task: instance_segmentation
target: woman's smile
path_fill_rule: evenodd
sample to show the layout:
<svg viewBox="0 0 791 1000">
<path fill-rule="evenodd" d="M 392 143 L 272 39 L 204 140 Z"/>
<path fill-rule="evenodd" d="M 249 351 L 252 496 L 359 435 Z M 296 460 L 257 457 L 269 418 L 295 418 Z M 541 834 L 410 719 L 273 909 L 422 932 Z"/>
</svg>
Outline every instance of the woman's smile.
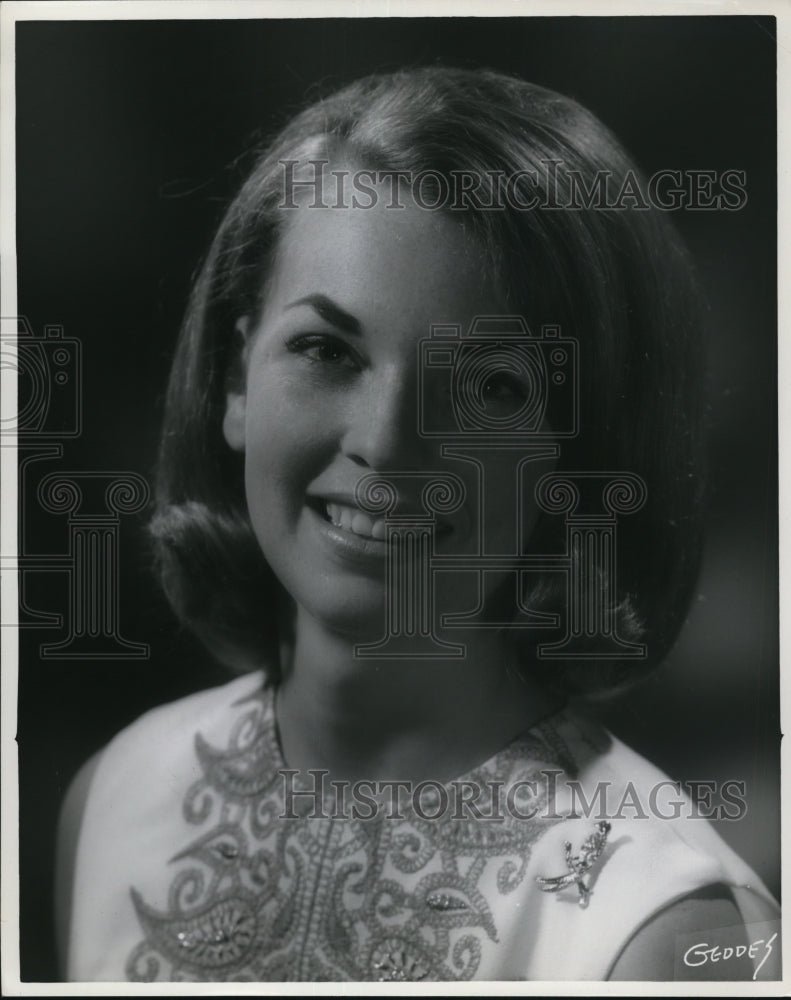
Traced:
<svg viewBox="0 0 791 1000">
<path fill-rule="evenodd" d="M 351 532 L 357 536 L 384 541 L 386 537 L 386 519 L 381 517 L 376 518 L 354 506 L 343 502 L 333 502 L 327 501 L 325 505 L 326 509 L 326 519 L 336 528 L 341 529 L 345 532 Z"/>
<path fill-rule="evenodd" d="M 387 556 L 389 546 L 386 540 L 386 523 L 383 517 L 375 520 L 365 513 L 350 507 L 344 507 L 341 515 L 339 505 L 326 505 L 333 508 L 334 514 L 327 513 L 322 515 L 320 511 L 308 505 L 308 517 L 314 517 L 321 545 L 325 546 L 330 558 L 360 564 L 359 569 L 364 569 L 366 563 L 370 564 L 370 570 L 378 576 L 381 572 L 380 564 Z M 356 521 L 356 530 L 352 525 Z"/>
<path fill-rule="evenodd" d="M 307 496 L 307 516 L 316 520 L 321 544 L 326 546 L 331 557 L 357 564 L 362 571 L 368 563 L 371 572 L 381 574 L 381 562 L 387 558 L 396 558 L 398 527 L 414 523 L 415 516 L 425 519 L 427 513 L 415 504 L 397 504 L 395 517 L 373 514 L 360 508 L 352 497 L 333 494 L 332 497 Z M 446 518 L 432 518 L 429 530 L 433 538 L 433 551 L 444 553 L 457 546 L 461 535 L 460 526 L 467 518 L 459 519 L 455 525 Z"/>
</svg>

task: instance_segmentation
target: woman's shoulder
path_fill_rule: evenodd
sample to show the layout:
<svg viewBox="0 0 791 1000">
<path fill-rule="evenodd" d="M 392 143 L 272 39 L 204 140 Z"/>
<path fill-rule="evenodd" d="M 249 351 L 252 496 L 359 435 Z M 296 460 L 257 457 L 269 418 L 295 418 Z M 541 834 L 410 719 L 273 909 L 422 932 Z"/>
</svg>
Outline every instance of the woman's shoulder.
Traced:
<svg viewBox="0 0 791 1000">
<path fill-rule="evenodd" d="M 218 730 L 225 729 L 244 704 L 267 690 L 262 672 L 256 671 L 236 678 L 225 684 L 193 693 L 174 701 L 151 708 L 123 729 L 104 747 L 86 761 L 73 779 L 64 798 L 61 814 L 61 824 L 71 828 L 80 822 L 86 804 L 98 781 L 107 780 L 114 767 L 139 768 L 146 758 L 154 758 L 160 771 L 166 757 L 182 753 L 184 748 L 192 749 L 194 737 L 197 733 L 219 735 Z"/>
<path fill-rule="evenodd" d="M 570 815 L 607 821 L 612 825 L 611 841 L 618 830 L 628 831 L 629 841 L 623 845 L 623 852 L 639 857 L 646 876 L 655 869 L 654 859 L 672 852 L 679 860 L 678 876 L 694 880 L 690 890 L 717 883 L 751 887 L 771 899 L 770 895 L 754 871 L 729 845 L 717 830 L 717 822 L 732 819 L 744 805 L 738 798 L 725 795 L 726 788 L 712 788 L 713 782 L 694 782 L 688 786 L 670 776 L 603 727 L 590 716 L 578 711 L 567 711 L 561 715 L 556 729 L 568 747 L 572 766 L 564 775 L 558 791 L 558 801 Z"/>
<path fill-rule="evenodd" d="M 239 713 L 241 707 L 268 691 L 262 671 L 255 671 L 233 679 L 228 683 L 190 694 L 177 700 L 150 709 L 118 733 L 102 751 L 102 758 L 121 756 L 136 752 L 144 754 L 157 753 L 177 745 L 179 736 L 193 737 L 198 731 L 208 739 L 221 734 Z M 158 739 L 166 739 L 165 746 L 158 745 Z"/>
<path fill-rule="evenodd" d="M 547 724 L 545 739 L 562 750 L 563 768 L 553 777 L 548 801 L 558 821 L 548 825 L 533 855 L 540 876 L 562 874 L 566 843 L 576 858 L 588 859 L 586 881 L 591 891 L 589 905 L 583 909 L 555 906 L 552 898 L 545 899 L 539 936 L 543 945 L 534 952 L 537 978 L 551 978 L 555 967 L 596 969 L 598 978 L 674 979 L 677 946 L 688 935 L 704 941 L 706 931 L 715 945 L 721 928 L 733 928 L 734 948 L 742 946 L 746 927 L 776 920 L 777 905 L 757 875 L 724 840 L 682 786 L 595 721 L 590 714 L 572 709 L 561 712 Z M 601 850 L 586 852 L 594 830 L 600 830 Z M 575 940 L 574 957 L 566 955 L 563 942 Z M 573 896 L 572 888 L 564 892 L 567 899 Z M 708 978 L 718 971 L 707 967 Z"/>
<path fill-rule="evenodd" d="M 74 874 L 78 842 L 85 810 L 94 776 L 101 759 L 101 751 L 92 756 L 81 768 L 71 783 L 61 806 L 57 830 L 55 868 L 55 928 L 58 960 L 61 970 L 66 970 L 72 906 Z"/>
<path fill-rule="evenodd" d="M 78 775 L 66 801 L 82 798 L 84 809 L 90 806 L 92 814 L 102 814 L 103 804 L 112 804 L 113 815 L 132 814 L 143 797 L 150 808 L 167 805 L 171 797 L 182 793 L 184 786 L 199 776 L 199 764 L 195 751 L 197 742 L 219 747 L 227 746 L 243 719 L 252 712 L 258 715 L 266 708 L 270 691 L 260 671 L 236 678 L 225 684 L 191 694 L 175 701 L 150 709 L 122 730 L 85 766 L 86 772 Z"/>
<path fill-rule="evenodd" d="M 199 774 L 195 752 L 196 740 L 204 739 L 210 744 L 223 748 L 244 726 L 244 719 L 267 708 L 269 692 L 261 671 L 240 676 L 227 683 L 151 709 L 120 731 L 106 746 L 86 762 L 71 783 L 61 807 L 57 839 L 56 876 L 56 921 L 62 966 L 66 969 L 66 952 L 72 937 L 77 885 L 84 896 L 88 871 L 92 882 L 96 864 L 80 867 L 80 859 L 87 852 L 97 856 L 97 844 L 110 864 L 123 862 L 129 855 L 129 839 L 144 828 L 149 832 L 159 830 L 166 839 L 170 828 L 181 813 L 181 796 Z"/>
</svg>

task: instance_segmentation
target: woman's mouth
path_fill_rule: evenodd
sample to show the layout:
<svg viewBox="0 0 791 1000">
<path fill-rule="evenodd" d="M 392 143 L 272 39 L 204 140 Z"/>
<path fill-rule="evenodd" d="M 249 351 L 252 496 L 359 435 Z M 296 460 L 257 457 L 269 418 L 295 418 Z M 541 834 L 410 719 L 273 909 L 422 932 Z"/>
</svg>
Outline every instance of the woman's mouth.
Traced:
<svg viewBox="0 0 791 1000">
<path fill-rule="evenodd" d="M 384 541 L 386 536 L 386 520 L 382 518 L 376 518 L 354 506 L 342 503 L 326 501 L 325 506 L 325 516 L 336 527 L 360 536 Z"/>
<path fill-rule="evenodd" d="M 392 528 L 399 524 L 399 513 L 404 514 L 406 510 L 398 511 L 389 517 L 377 516 L 364 511 L 354 504 L 344 500 L 313 497 L 309 499 L 309 506 L 328 524 L 339 531 L 356 537 L 363 541 L 374 542 L 383 545 L 392 540 L 388 535 L 388 522 Z M 433 524 L 435 538 L 439 540 L 449 535 L 453 529 L 449 521 L 441 520 Z"/>
</svg>

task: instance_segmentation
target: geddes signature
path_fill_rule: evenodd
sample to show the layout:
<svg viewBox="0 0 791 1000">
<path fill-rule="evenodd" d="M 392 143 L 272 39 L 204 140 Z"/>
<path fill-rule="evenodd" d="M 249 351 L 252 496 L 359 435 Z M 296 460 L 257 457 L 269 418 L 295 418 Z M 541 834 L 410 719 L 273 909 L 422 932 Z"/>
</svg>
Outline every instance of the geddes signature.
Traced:
<svg viewBox="0 0 791 1000">
<path fill-rule="evenodd" d="M 761 968 L 773 952 L 772 944 L 777 936 L 776 932 L 766 940 L 760 938 L 748 945 L 728 946 L 710 945 L 704 942 L 693 945 L 684 953 L 683 962 L 689 967 L 699 967 L 711 962 L 727 961 L 734 958 L 738 959 L 748 955 L 751 960 L 755 960 L 764 948 L 761 960 L 755 969 L 752 978 L 755 981 Z"/>
</svg>

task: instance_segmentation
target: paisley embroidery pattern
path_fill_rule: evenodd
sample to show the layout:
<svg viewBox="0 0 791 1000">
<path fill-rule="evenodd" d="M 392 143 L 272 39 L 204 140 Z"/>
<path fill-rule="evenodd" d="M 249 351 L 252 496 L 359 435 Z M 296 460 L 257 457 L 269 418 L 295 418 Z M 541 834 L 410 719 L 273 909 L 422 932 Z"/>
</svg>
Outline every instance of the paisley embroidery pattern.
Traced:
<svg viewBox="0 0 791 1000">
<path fill-rule="evenodd" d="M 523 882 L 533 842 L 546 830 L 547 820 L 516 819 L 507 813 L 501 822 L 439 811 L 435 820 L 431 793 L 421 798 L 422 809 L 407 808 L 394 816 L 381 809 L 372 818 L 358 819 L 296 808 L 287 816 L 271 689 L 264 689 L 248 700 L 224 750 L 211 747 L 199 733 L 194 746 L 203 776 L 187 790 L 182 809 L 187 822 L 203 831 L 170 860 L 175 869 L 164 911 L 151 907 L 133 887 L 132 900 L 144 938 L 127 959 L 126 974 L 132 981 L 440 981 L 472 979 L 479 967 L 484 942 L 498 942 L 498 933 L 486 893 L 510 894 Z M 481 784 L 537 780 L 542 767 L 568 768 L 569 753 L 552 727 L 540 727 L 519 738 L 464 779 Z"/>
</svg>

